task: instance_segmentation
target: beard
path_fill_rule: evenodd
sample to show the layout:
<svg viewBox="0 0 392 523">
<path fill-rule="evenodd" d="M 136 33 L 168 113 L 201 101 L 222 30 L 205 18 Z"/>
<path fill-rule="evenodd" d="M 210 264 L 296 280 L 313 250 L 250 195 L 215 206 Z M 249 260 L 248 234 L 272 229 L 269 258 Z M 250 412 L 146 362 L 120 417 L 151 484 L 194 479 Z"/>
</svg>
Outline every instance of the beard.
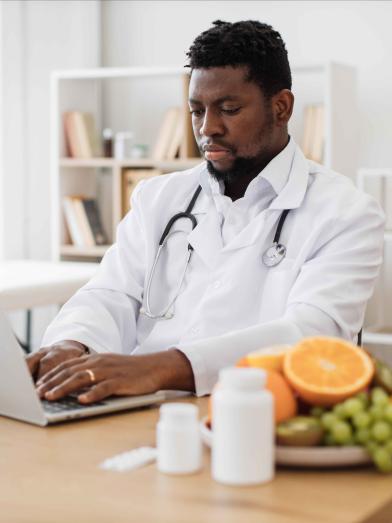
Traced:
<svg viewBox="0 0 392 523">
<path fill-rule="evenodd" d="M 263 169 L 261 161 L 260 163 L 260 158 L 256 157 L 249 158 L 243 157 L 237 157 L 234 162 L 231 168 L 227 170 L 223 171 L 216 169 L 213 165 L 211 161 L 207 161 L 207 169 L 209 173 L 215 180 L 219 182 L 230 183 L 242 176 L 252 174 L 256 175 Z"/>
</svg>

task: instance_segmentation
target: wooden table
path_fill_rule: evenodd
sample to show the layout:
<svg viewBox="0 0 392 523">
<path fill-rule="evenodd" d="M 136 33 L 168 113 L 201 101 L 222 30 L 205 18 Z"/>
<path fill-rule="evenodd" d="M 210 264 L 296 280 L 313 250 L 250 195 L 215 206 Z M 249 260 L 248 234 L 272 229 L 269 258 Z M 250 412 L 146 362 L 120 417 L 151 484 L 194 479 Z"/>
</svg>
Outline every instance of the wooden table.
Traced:
<svg viewBox="0 0 392 523">
<path fill-rule="evenodd" d="M 358 523 L 392 523 L 392 477 L 379 474 L 371 468 L 333 471 L 311 471 L 287 469 L 278 469 L 275 480 L 263 486 L 234 488 L 221 485 L 211 480 L 209 450 L 205 449 L 203 471 L 195 475 L 178 477 L 160 474 L 153 465 L 129 472 L 110 472 L 99 469 L 98 464 L 108 457 L 130 449 L 155 443 L 155 427 L 158 417 L 158 408 L 151 408 L 142 410 L 43 428 L 33 426 L 0 417 L 0 521 L 6 523 L 88 523 L 158 522 L 183 523 Z M 199 404 L 201 415 L 206 413 L 206 399 L 184 399 Z"/>
</svg>

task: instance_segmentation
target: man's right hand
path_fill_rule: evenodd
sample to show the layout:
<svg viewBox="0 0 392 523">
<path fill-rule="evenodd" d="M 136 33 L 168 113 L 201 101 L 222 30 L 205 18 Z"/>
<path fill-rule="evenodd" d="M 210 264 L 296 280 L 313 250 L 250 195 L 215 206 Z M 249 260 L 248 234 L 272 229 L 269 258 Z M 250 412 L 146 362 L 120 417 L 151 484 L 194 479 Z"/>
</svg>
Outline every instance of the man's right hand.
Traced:
<svg viewBox="0 0 392 523">
<path fill-rule="evenodd" d="M 40 350 L 27 356 L 26 361 L 31 374 L 35 381 L 39 379 L 51 370 L 60 364 L 68 360 L 82 356 L 86 354 L 86 347 L 81 343 L 71 340 L 64 340 L 62 341 L 50 346 L 41 348 Z"/>
</svg>

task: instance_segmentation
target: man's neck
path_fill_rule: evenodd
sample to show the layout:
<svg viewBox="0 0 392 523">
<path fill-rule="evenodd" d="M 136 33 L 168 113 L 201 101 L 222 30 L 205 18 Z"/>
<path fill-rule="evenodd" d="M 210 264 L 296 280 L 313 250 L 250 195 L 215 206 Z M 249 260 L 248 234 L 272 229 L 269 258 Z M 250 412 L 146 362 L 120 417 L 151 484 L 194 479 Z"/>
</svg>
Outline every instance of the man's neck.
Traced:
<svg viewBox="0 0 392 523">
<path fill-rule="evenodd" d="M 233 177 L 229 180 L 225 181 L 225 189 L 224 194 L 229 197 L 234 201 L 238 199 L 243 197 L 250 182 L 261 173 L 262 170 L 269 164 L 271 160 L 281 152 L 287 145 L 289 140 L 289 136 L 286 136 L 282 141 L 277 147 L 275 151 L 268 157 L 264 159 L 250 171 L 245 173 L 238 173 L 239 175 Z"/>
</svg>

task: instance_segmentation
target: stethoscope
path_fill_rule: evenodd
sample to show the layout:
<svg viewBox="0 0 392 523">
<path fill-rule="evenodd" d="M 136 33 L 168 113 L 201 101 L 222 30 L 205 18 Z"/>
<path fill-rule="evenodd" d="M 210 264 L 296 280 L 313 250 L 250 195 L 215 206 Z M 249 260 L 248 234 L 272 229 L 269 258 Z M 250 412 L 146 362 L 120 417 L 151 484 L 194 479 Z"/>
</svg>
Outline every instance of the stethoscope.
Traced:
<svg viewBox="0 0 392 523">
<path fill-rule="evenodd" d="M 145 296 L 146 296 L 145 307 L 140 308 L 140 313 L 152 319 L 169 319 L 173 318 L 174 314 L 171 310 L 180 293 L 185 277 L 186 272 L 193 252 L 193 247 L 188 242 L 188 253 L 185 265 L 177 291 L 172 299 L 162 312 L 154 314 L 151 310 L 150 301 L 150 294 L 152 282 L 160 255 L 170 236 L 180 231 L 170 232 L 173 226 L 177 220 L 185 218 L 190 220 L 192 224 L 192 231 L 197 225 L 196 217 L 191 213 L 202 188 L 199 184 L 185 212 L 181 212 L 176 214 L 170 219 L 165 228 L 159 241 L 157 252 L 148 278 Z M 262 255 L 262 261 L 265 266 L 270 267 L 276 266 L 286 257 L 286 247 L 279 241 L 284 223 L 290 209 L 286 209 L 282 213 L 279 220 L 272 244 Z"/>
</svg>

